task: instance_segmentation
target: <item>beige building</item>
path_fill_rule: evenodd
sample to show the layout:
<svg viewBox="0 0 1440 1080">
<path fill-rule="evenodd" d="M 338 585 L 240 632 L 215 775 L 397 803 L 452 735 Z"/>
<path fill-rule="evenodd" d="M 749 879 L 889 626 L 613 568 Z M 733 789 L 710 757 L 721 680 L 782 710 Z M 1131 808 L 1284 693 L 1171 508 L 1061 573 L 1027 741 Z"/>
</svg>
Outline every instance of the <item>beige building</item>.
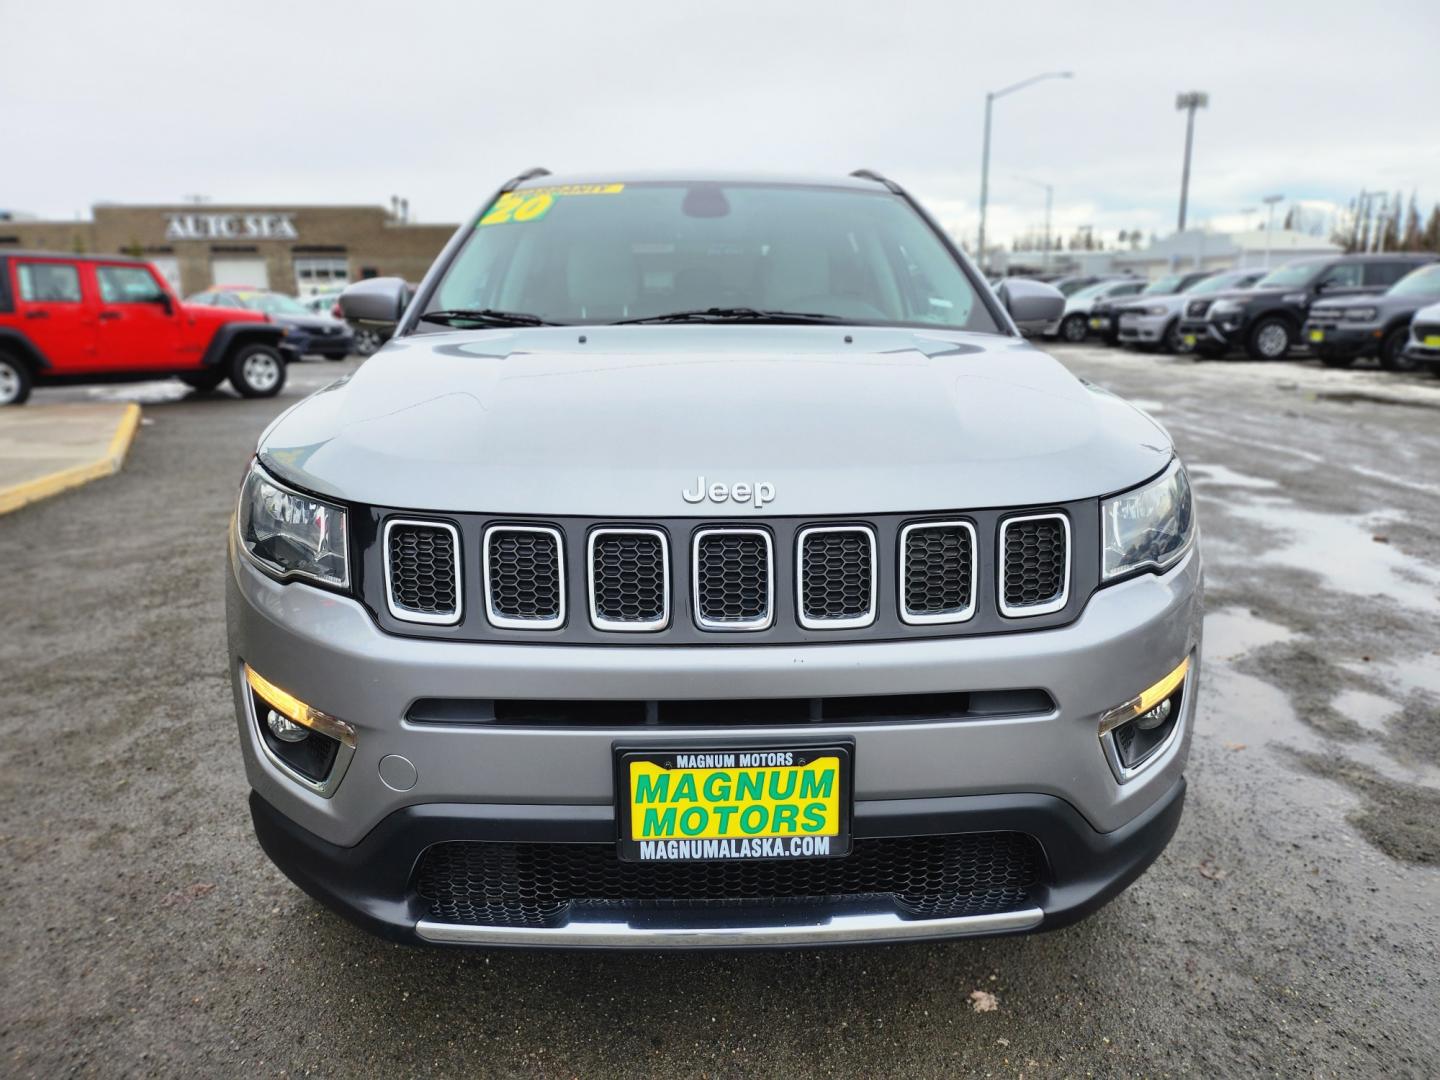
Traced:
<svg viewBox="0 0 1440 1080">
<path fill-rule="evenodd" d="M 152 260 L 183 297 L 217 285 L 242 285 L 304 296 L 341 287 L 350 281 L 377 276 L 397 276 L 418 282 L 455 230 L 455 225 L 423 225 L 400 221 L 380 206 L 301 206 L 135 205 L 101 204 L 93 207 L 90 221 L 60 222 L 0 219 L 0 252 L 10 249 L 133 255 Z"/>
</svg>

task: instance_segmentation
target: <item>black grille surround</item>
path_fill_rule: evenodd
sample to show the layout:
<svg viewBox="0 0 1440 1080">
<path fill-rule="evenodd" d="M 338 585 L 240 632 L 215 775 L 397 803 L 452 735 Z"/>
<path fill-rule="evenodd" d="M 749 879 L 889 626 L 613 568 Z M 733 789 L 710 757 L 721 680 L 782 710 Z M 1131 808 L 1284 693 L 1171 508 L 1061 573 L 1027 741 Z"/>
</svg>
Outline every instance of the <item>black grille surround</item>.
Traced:
<svg viewBox="0 0 1440 1080">
<path fill-rule="evenodd" d="M 382 630 L 400 636 L 462 641 L 637 647 L 700 645 L 721 647 L 900 640 L 993 634 L 1059 627 L 1075 620 L 1100 582 L 1099 499 L 1032 507 L 905 514 L 863 514 L 837 519 L 742 514 L 727 518 L 688 517 L 625 519 L 563 516 L 529 517 L 507 513 L 444 515 L 458 529 L 467 599 L 482 593 L 484 540 L 488 528 L 524 525 L 554 529 L 560 534 L 564 573 L 564 621 L 548 629 L 498 627 L 489 620 L 484 602 L 466 602 L 458 621 L 446 624 L 396 618 L 388 606 L 383 536 L 387 521 L 412 518 L 413 510 L 351 506 L 352 574 L 357 592 Z M 643 633 L 597 628 L 591 619 L 588 577 L 590 537 L 599 530 L 651 530 L 666 536 L 669 564 L 669 618 L 663 627 Z M 699 624 L 694 592 L 694 540 L 699 531 L 728 528 L 764 529 L 772 542 L 773 614 L 767 627 L 742 632 L 707 629 Z M 874 562 L 876 573 L 874 620 L 865 626 L 805 627 L 800 620 L 797 571 L 800 533 L 814 527 L 859 525 L 869 527 L 875 535 Z M 962 521 L 974 527 L 974 614 L 960 622 L 911 623 L 902 618 L 901 533 L 907 526 Z M 1040 514 L 1063 514 L 1069 524 L 1071 552 L 1069 586 L 1063 607 L 1008 617 L 1000 612 L 1000 528 L 1005 519 Z"/>
<path fill-rule="evenodd" d="M 387 608 L 397 619 L 422 623 L 451 624 L 460 619 L 462 582 L 459 533 L 453 525 L 445 522 L 414 519 L 391 519 L 385 529 L 385 566 L 387 582 Z"/>
<path fill-rule="evenodd" d="M 904 918 L 947 918 L 1010 911 L 1025 907 L 1045 874 L 1045 859 L 1039 843 L 1027 833 L 979 832 L 964 834 L 855 839 L 851 854 L 841 859 L 647 863 L 621 863 L 612 844 L 574 843 L 445 842 L 428 847 L 417 865 L 413 886 L 432 921 L 456 924 L 545 928 L 563 925 L 574 911 L 631 911 L 717 908 L 817 906 L 886 901 Z"/>
</svg>

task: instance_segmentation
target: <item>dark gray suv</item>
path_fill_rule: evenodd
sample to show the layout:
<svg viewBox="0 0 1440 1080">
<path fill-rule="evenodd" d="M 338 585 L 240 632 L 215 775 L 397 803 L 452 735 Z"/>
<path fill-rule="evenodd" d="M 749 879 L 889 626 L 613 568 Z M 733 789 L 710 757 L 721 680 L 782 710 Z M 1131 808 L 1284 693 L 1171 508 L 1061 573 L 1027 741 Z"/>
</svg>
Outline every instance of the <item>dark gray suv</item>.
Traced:
<svg viewBox="0 0 1440 1080">
<path fill-rule="evenodd" d="M 872 173 L 804 180 L 696 175 L 557 177 L 534 171 L 507 183 L 451 241 L 407 308 L 404 282 L 379 279 L 352 284 L 341 301 L 348 320 L 395 325 L 394 337 L 356 372 L 291 408 L 261 436 L 231 530 L 228 587 L 229 658 L 255 828 L 265 851 L 303 889 L 373 930 L 409 942 L 573 947 L 732 947 L 926 939 L 1056 928 L 1082 917 L 1130 884 L 1167 844 L 1181 813 L 1201 647 L 1201 563 L 1189 483 L 1167 435 L 1148 414 L 1077 378 L 1019 334 L 1054 322 L 1064 303 L 1053 288 L 1012 280 L 993 290 L 901 187 Z"/>
</svg>

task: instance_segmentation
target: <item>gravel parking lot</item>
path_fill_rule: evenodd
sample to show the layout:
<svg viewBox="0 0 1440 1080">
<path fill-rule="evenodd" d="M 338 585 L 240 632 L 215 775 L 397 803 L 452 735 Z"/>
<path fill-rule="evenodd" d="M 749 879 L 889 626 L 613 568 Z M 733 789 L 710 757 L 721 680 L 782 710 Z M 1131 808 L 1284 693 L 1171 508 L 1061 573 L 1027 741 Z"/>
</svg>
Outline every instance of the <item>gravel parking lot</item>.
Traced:
<svg viewBox="0 0 1440 1080">
<path fill-rule="evenodd" d="M 1440 502 L 1440 380 L 1297 364 L 1207 363 L 1076 346 L 1055 351 L 1072 369 L 1151 408 L 1179 440 L 1199 492 L 1209 584 L 1205 675 L 1184 820 L 1170 849 L 1141 881 L 1092 920 L 1031 938 L 782 954 L 614 955 L 428 951 L 380 943 L 314 904 L 271 867 L 252 838 L 223 655 L 224 533 L 247 454 L 263 425 L 283 407 L 353 365 L 303 364 L 279 402 L 188 395 L 169 385 L 38 392 L 35 398 L 145 400 L 145 422 L 124 473 L 0 519 L 6 624 L 0 642 L 5 707 L 0 710 L 0 891 L 0 1038 L 7 1075 L 809 1075 L 813 1074 L 1434 1076 L 1440 1046 Z M 996 995 L 993 1011 L 972 1008 L 974 990 Z"/>
</svg>

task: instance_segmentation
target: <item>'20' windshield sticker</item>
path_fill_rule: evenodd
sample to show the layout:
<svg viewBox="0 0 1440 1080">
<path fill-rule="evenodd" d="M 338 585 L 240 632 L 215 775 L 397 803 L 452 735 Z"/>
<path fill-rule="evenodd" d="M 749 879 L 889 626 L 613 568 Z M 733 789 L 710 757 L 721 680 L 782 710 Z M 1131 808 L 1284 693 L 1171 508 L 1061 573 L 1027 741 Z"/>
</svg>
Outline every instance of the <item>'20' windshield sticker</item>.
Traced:
<svg viewBox="0 0 1440 1080">
<path fill-rule="evenodd" d="M 551 209 L 558 197 L 619 194 L 625 186 L 620 183 L 605 184 L 562 185 L 553 187 L 528 189 L 503 193 L 479 221 L 480 227 L 510 223 L 524 223 L 541 220 Z"/>
</svg>

